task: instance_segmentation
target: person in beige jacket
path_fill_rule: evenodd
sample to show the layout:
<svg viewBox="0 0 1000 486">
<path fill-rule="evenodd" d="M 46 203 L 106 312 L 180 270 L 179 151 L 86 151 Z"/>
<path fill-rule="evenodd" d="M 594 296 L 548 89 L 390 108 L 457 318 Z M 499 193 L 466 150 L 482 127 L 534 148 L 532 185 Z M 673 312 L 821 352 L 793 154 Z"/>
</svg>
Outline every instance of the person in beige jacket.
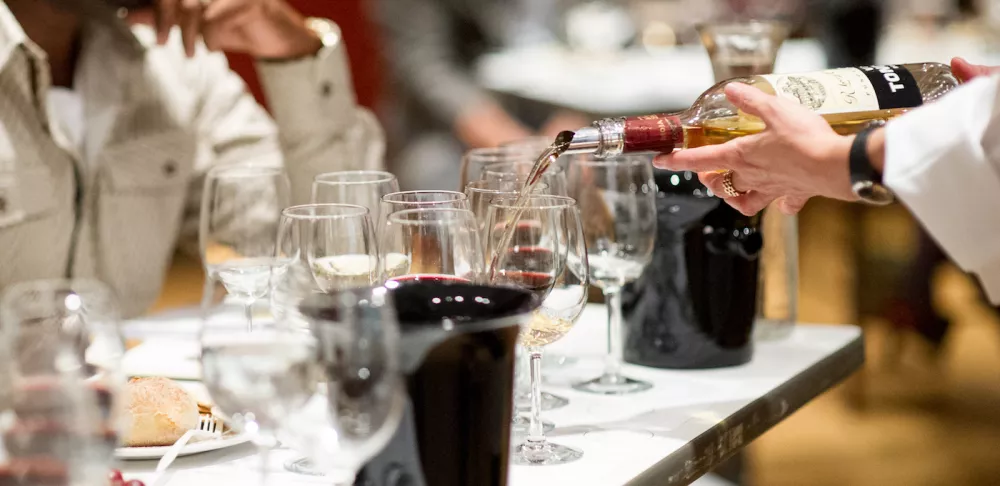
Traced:
<svg viewBox="0 0 1000 486">
<path fill-rule="evenodd" d="M 147 0 L 154 8 L 128 12 L 118 7 L 144 0 L 0 0 L 0 290 L 18 281 L 45 278 L 96 278 L 111 286 L 118 294 L 124 316 L 140 315 L 157 297 L 176 247 L 196 240 L 202 179 L 208 168 L 220 164 L 241 163 L 284 164 L 292 182 L 293 203 L 308 202 L 313 175 L 327 171 L 380 166 L 384 141 L 372 114 L 356 106 L 344 52 L 334 23 L 304 18 L 283 0 Z M 273 120 L 253 99 L 238 76 L 229 69 L 221 49 L 253 54 L 274 115 Z"/>
</svg>

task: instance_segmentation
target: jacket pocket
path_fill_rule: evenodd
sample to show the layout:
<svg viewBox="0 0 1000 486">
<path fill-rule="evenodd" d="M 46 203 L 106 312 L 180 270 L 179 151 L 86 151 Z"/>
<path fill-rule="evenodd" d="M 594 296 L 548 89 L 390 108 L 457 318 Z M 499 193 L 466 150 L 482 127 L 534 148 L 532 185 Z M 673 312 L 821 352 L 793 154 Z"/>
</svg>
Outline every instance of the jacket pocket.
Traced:
<svg viewBox="0 0 1000 486">
<path fill-rule="evenodd" d="M 172 131 L 133 141 L 106 151 L 102 165 L 97 206 L 98 211 L 96 224 L 100 273 L 122 296 L 123 310 L 130 315 L 142 313 L 157 297 L 175 246 L 184 210 L 184 206 L 194 164 L 195 144 L 193 135 L 183 131 Z"/>
</svg>

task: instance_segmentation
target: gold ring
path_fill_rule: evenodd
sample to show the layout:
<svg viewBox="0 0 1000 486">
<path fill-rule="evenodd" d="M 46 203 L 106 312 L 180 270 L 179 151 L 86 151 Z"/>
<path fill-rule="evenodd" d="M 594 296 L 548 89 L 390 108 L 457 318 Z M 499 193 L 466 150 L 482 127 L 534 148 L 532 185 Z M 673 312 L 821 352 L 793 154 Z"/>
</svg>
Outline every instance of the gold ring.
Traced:
<svg viewBox="0 0 1000 486">
<path fill-rule="evenodd" d="M 724 173 L 722 183 L 725 194 L 729 197 L 738 197 L 746 194 L 747 192 L 743 192 L 736 190 L 733 184 L 732 179 L 734 172 L 733 170 L 729 170 Z"/>
</svg>

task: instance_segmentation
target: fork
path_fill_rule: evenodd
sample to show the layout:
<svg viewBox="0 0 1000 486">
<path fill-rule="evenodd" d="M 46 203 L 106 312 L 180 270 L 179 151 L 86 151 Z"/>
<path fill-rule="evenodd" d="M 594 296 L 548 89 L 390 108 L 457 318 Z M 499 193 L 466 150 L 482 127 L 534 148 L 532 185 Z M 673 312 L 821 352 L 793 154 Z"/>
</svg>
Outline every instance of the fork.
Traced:
<svg viewBox="0 0 1000 486">
<path fill-rule="evenodd" d="M 183 447 L 189 442 L 193 440 L 203 440 L 221 437 L 223 427 L 219 420 L 212 415 L 206 414 L 199 415 L 199 423 L 197 428 L 189 430 L 178 439 L 164 455 L 159 462 L 155 471 L 157 475 L 156 479 L 152 482 L 152 486 L 158 485 L 166 470 L 177 457 Z"/>
</svg>

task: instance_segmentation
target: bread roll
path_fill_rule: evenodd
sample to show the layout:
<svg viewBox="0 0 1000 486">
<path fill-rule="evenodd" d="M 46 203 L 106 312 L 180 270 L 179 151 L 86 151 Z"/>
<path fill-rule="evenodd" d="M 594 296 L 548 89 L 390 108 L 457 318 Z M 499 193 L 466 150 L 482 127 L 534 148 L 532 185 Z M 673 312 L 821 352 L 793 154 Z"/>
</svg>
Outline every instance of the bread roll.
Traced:
<svg viewBox="0 0 1000 486">
<path fill-rule="evenodd" d="M 128 384 L 125 390 L 125 400 L 126 414 L 129 420 L 129 428 L 124 438 L 124 446 L 129 447 L 158 446 L 171 445 L 186 432 L 198 427 L 199 413 L 197 401 L 186 391 L 172 380 L 158 378 L 134 378 Z"/>
</svg>

